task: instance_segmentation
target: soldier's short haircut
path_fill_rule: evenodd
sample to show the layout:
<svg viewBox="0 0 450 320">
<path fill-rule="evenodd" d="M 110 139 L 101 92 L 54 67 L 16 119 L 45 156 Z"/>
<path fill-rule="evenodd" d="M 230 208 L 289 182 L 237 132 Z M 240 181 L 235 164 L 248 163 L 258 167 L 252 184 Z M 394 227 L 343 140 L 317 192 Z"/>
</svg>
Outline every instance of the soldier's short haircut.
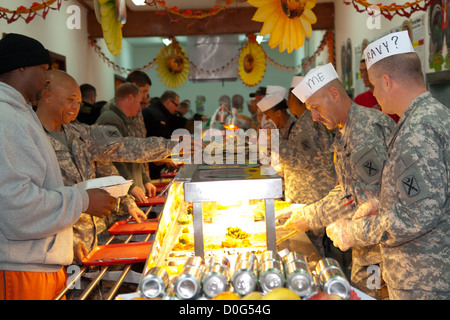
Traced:
<svg viewBox="0 0 450 320">
<path fill-rule="evenodd" d="M 121 100 L 128 97 L 130 94 L 134 96 L 135 96 L 139 95 L 140 91 L 138 87 L 132 83 L 126 82 L 121 84 L 116 88 L 115 93 L 115 99 L 117 100 Z"/>
<path fill-rule="evenodd" d="M 90 96 L 91 95 L 96 93 L 96 89 L 93 85 L 85 83 L 85 84 L 80 85 L 80 89 L 82 97 L 83 100 L 88 99 Z"/>
<path fill-rule="evenodd" d="M 127 76 L 126 81 L 132 83 L 136 84 L 138 87 L 142 87 L 148 84 L 149 85 L 151 86 L 152 84 L 151 80 L 148 75 L 144 72 L 139 70 L 134 70 L 136 71 L 133 71 Z"/>
<path fill-rule="evenodd" d="M 423 84 L 424 78 L 422 71 L 420 57 L 415 53 L 405 53 L 403 54 L 399 54 L 387 57 L 377 62 L 371 67 L 373 74 L 376 78 L 381 78 L 385 73 L 395 80 L 405 85 L 412 84 L 410 83 Z"/>
</svg>

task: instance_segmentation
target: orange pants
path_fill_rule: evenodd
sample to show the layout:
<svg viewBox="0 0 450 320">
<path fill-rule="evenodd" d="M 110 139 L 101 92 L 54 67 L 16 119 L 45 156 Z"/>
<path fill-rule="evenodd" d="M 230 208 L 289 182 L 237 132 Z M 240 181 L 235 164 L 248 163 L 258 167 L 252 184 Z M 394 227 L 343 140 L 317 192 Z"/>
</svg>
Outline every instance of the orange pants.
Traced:
<svg viewBox="0 0 450 320">
<path fill-rule="evenodd" d="M 0 271 L 0 300 L 52 300 L 65 288 L 67 277 L 64 267 L 57 272 L 51 272 L 47 273 L 43 272 L 6 271 Z M 66 300 L 64 296 L 62 300 Z"/>
</svg>

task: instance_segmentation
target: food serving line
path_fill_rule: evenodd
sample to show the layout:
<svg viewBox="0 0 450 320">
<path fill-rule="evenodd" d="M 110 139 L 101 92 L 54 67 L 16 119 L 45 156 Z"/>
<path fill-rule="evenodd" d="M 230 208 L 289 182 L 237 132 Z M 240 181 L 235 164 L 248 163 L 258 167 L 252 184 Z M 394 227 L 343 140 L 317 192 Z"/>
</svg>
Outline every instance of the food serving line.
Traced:
<svg viewBox="0 0 450 320">
<path fill-rule="evenodd" d="M 151 281 L 149 292 L 153 292 L 155 284 L 160 291 L 158 298 L 164 295 L 169 299 L 191 299 L 200 297 L 202 272 L 197 271 L 190 264 L 187 268 L 185 264 L 194 259 L 204 267 L 212 270 L 212 266 L 205 266 L 210 261 L 217 261 L 216 253 L 232 252 L 233 265 L 227 267 L 234 270 L 241 256 L 255 256 L 254 251 L 263 256 L 289 257 L 296 261 L 291 263 L 302 270 L 292 270 L 306 276 L 310 280 L 308 294 L 315 290 L 318 283 L 327 281 L 330 289 L 332 285 L 342 296 L 348 298 L 350 293 L 350 286 L 338 264 L 329 259 L 322 259 L 305 233 L 290 232 L 276 226 L 275 215 L 275 199 L 283 198 L 282 183 L 281 179 L 272 168 L 258 165 L 244 164 L 246 165 L 186 165 L 177 172 L 170 172 L 171 177 L 162 191 L 167 193 L 156 206 L 149 206 L 146 210 L 146 215 L 162 206 L 155 219 L 145 220 L 138 224 L 131 220 L 117 222 L 108 230 L 112 235 L 105 244 L 91 251 L 85 259 L 83 267 L 56 299 L 61 299 L 73 284 L 88 271 L 91 266 L 100 266 L 100 270 L 78 299 L 85 300 L 105 276 L 113 265 L 123 265 L 122 271 L 104 299 L 127 299 L 128 294 L 116 296 L 118 291 L 135 263 L 145 262 L 139 282 L 139 289 L 131 294 L 132 298 L 151 298 L 141 289 L 148 284 L 149 276 Z M 210 228 L 211 223 L 205 226 L 205 204 L 211 204 L 214 212 L 212 220 L 216 219 L 216 225 L 227 223 L 234 223 L 232 216 L 225 215 L 227 220 L 220 220 L 215 213 L 216 205 L 219 201 L 244 200 L 252 201 L 251 199 L 263 200 L 264 206 L 263 220 L 247 225 L 264 224 L 265 240 L 262 248 L 260 242 L 246 247 L 224 247 L 220 250 L 211 250 L 205 242 L 211 231 L 204 233 L 204 227 Z M 197 276 L 196 294 L 192 295 L 174 292 L 174 279 L 185 279 L 190 287 Z M 189 228 L 184 223 L 186 208 L 189 203 L 192 209 Z M 188 234 L 193 236 L 191 249 L 184 248 L 181 239 L 188 239 Z M 118 235 L 127 236 L 123 243 L 110 244 Z M 181 268 L 180 261 L 185 263 L 182 269 L 174 267 L 172 263 L 177 262 Z M 169 285 L 167 272 L 172 272 L 172 279 Z M 309 270 L 315 270 L 316 266 L 322 268 L 314 274 Z M 185 290 L 184 284 L 178 284 L 179 290 Z M 173 251 L 177 245 L 183 246 L 179 251 Z M 144 239 L 132 242 L 137 235 Z M 152 279 L 158 268 L 156 283 Z M 243 295 L 233 283 L 234 291 Z M 170 286 L 171 297 L 166 296 Z M 285 266 L 281 259 L 277 264 Z M 265 262 L 271 265 L 271 271 L 274 262 Z M 184 274 L 189 269 L 192 274 Z M 239 211 L 245 210 L 237 206 Z"/>
</svg>

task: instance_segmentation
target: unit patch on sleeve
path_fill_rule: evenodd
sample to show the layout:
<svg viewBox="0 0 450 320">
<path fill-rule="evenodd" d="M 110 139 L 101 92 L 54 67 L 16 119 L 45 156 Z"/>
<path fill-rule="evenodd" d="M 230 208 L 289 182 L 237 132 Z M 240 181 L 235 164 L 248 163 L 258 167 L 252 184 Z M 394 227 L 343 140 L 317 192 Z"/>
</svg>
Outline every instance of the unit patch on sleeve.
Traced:
<svg viewBox="0 0 450 320">
<path fill-rule="evenodd" d="M 400 198 L 408 204 L 411 204 L 430 196 L 430 192 L 420 170 L 419 169 L 416 161 L 409 157 L 405 156 L 397 163 L 396 174 L 396 186 L 400 196 Z"/>
<path fill-rule="evenodd" d="M 361 178 L 368 184 L 372 184 L 380 181 L 381 175 L 382 165 L 381 161 L 373 148 L 367 146 L 358 151 L 351 156 L 352 163 L 356 168 Z"/>
</svg>

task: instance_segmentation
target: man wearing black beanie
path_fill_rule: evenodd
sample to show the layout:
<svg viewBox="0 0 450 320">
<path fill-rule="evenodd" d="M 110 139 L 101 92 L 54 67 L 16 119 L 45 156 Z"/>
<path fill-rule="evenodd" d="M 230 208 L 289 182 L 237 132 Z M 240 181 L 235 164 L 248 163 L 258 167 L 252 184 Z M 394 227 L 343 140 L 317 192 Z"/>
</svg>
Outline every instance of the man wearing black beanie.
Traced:
<svg viewBox="0 0 450 320">
<path fill-rule="evenodd" d="M 82 212 L 101 217 L 110 214 L 116 203 L 116 199 L 103 190 L 99 189 L 84 190 L 79 187 L 65 187 L 54 150 L 48 139 L 38 118 L 30 105 L 36 98 L 45 85 L 45 74 L 51 63 L 50 54 L 39 41 L 22 35 L 10 33 L 0 40 L 0 180 L 2 184 L 0 191 L 0 300 L 11 299 L 53 299 L 66 285 L 66 274 L 63 266 L 71 264 L 73 259 L 73 242 L 72 225 L 77 222 Z"/>
</svg>

